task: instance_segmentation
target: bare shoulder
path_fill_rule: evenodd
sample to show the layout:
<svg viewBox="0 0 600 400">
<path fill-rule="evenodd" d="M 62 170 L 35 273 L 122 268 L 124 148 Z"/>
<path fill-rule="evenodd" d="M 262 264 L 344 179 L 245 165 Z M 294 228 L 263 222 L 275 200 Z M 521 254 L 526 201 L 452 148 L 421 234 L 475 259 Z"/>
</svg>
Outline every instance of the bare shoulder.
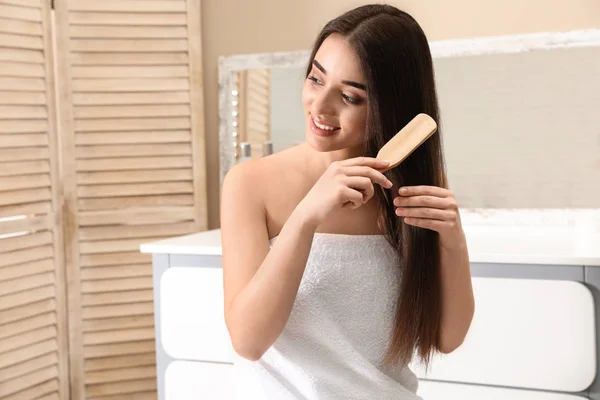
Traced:
<svg viewBox="0 0 600 400">
<path fill-rule="evenodd" d="M 222 207 L 228 208 L 230 203 L 236 199 L 243 199 L 248 203 L 252 203 L 252 209 L 256 211 L 261 210 L 263 219 L 270 237 L 275 236 L 280 230 L 282 225 L 305 194 L 308 188 L 303 172 L 304 154 L 302 146 L 295 146 L 267 156 L 237 164 L 229 170 L 224 179 L 222 190 Z"/>
<path fill-rule="evenodd" d="M 298 157 L 299 149 L 294 147 L 263 157 L 246 161 L 242 163 L 234 165 L 227 173 L 224 179 L 223 185 L 232 186 L 240 186 L 247 189 L 252 188 L 252 193 L 257 194 L 265 194 L 271 192 L 270 187 L 277 186 L 286 175 L 293 171 L 297 171 L 300 164 L 296 162 Z"/>
</svg>

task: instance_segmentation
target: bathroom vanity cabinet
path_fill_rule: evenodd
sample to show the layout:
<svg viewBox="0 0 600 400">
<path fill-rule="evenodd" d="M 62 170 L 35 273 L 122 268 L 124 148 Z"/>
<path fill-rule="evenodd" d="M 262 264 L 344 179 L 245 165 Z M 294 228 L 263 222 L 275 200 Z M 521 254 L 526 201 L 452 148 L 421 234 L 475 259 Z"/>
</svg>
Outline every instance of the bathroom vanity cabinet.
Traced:
<svg viewBox="0 0 600 400">
<path fill-rule="evenodd" d="M 462 346 L 453 353 L 435 359 L 428 375 L 417 365 L 412 366 L 420 381 L 419 395 L 428 400 L 470 399 L 564 400 L 589 399 L 600 400 L 600 381 L 597 376 L 599 355 L 600 237 L 598 232 L 578 232 L 571 229 L 505 226 L 465 227 L 475 294 L 476 310 L 471 328 Z M 230 373 L 238 356 L 232 347 L 223 318 L 223 291 L 220 230 L 213 230 L 141 245 L 141 252 L 153 254 L 158 400 L 215 399 L 229 399 L 235 384 Z"/>
</svg>

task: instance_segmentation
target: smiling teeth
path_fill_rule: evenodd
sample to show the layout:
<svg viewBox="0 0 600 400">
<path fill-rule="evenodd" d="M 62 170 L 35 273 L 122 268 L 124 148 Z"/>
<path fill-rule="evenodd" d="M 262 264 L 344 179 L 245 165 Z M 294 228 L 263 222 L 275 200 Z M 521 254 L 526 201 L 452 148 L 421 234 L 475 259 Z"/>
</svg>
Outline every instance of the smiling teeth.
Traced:
<svg viewBox="0 0 600 400">
<path fill-rule="evenodd" d="M 339 128 L 335 128 L 323 125 L 319 123 L 314 119 L 313 120 L 314 122 L 317 127 L 324 130 L 332 131 L 337 129 Z"/>
</svg>

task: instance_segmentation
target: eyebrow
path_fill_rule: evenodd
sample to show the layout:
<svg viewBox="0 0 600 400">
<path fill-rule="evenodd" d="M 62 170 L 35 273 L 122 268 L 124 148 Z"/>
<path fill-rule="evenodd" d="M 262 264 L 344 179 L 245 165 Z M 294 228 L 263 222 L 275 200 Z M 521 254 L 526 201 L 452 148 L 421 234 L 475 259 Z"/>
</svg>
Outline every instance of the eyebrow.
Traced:
<svg viewBox="0 0 600 400">
<path fill-rule="evenodd" d="M 352 81 L 344 80 L 343 79 L 342 83 L 360 89 L 364 91 L 366 91 L 366 85 Z M 313 65 L 322 72 L 322 73 L 327 74 L 327 73 L 323 66 L 315 59 L 314 61 L 313 59 Z"/>
</svg>

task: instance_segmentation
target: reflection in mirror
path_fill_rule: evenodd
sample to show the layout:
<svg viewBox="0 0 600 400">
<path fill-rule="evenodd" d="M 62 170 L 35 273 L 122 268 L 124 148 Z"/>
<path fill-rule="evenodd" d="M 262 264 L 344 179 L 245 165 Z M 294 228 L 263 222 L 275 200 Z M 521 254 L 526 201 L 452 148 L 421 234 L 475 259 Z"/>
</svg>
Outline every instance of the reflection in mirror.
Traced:
<svg viewBox="0 0 600 400">
<path fill-rule="evenodd" d="M 300 96 L 304 80 L 305 68 L 267 68 L 235 71 L 231 75 L 232 92 L 231 111 L 233 119 L 232 124 L 232 136 L 234 143 L 234 159 L 236 163 L 248 158 L 261 157 L 291 147 L 304 141 L 304 123 L 303 110 Z"/>
<path fill-rule="evenodd" d="M 271 134 L 269 117 L 271 113 L 271 75 L 269 69 L 236 71 L 232 74 L 233 98 L 231 106 L 233 121 L 236 130 L 232 133 L 235 143 L 235 158 L 238 162 L 241 157 L 251 157 L 262 152 L 264 144 L 271 140 Z M 241 143 L 247 143 L 251 145 L 242 153 Z"/>
<path fill-rule="evenodd" d="M 304 80 L 304 72 L 309 55 L 308 51 L 270 53 L 228 56 L 219 58 L 219 129 L 220 151 L 220 184 L 229 169 L 235 164 L 244 160 L 248 157 L 256 158 L 294 146 L 304 140 L 305 123 L 302 114 L 301 91 Z"/>
</svg>

